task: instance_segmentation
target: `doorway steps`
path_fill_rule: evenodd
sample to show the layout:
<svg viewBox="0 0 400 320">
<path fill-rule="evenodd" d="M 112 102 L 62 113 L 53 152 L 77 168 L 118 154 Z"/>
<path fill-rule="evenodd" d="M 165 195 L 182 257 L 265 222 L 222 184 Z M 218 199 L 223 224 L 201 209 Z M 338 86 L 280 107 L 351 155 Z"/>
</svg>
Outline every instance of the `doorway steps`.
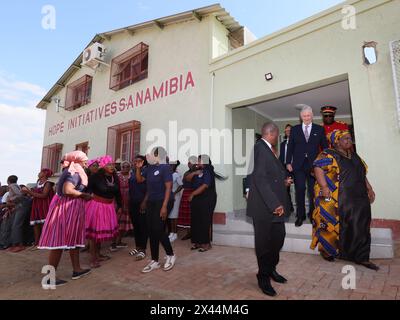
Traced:
<svg viewBox="0 0 400 320">
<path fill-rule="evenodd" d="M 228 213 L 226 214 L 226 225 L 213 225 L 213 244 L 223 246 L 228 246 L 248 248 L 254 248 L 254 231 L 251 217 L 247 217 L 244 210 Z M 299 228 L 295 227 L 293 218 L 286 223 L 286 236 L 284 246 L 282 251 L 287 252 L 307 254 L 319 254 L 317 249 L 313 250 L 310 249 L 312 230 L 311 224 L 304 224 Z M 394 256 L 394 246 L 391 229 L 379 228 L 371 228 L 371 235 L 372 239 L 371 248 L 371 259 L 392 259 Z"/>
</svg>

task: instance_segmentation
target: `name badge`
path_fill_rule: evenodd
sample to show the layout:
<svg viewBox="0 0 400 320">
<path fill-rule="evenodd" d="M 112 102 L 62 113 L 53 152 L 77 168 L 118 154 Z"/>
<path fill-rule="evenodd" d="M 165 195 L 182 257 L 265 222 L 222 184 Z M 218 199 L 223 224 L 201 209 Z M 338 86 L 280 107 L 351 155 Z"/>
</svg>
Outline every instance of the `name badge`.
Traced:
<svg viewBox="0 0 400 320">
<path fill-rule="evenodd" d="M 158 176 L 160 173 L 158 170 L 154 172 L 154 176 Z"/>
</svg>

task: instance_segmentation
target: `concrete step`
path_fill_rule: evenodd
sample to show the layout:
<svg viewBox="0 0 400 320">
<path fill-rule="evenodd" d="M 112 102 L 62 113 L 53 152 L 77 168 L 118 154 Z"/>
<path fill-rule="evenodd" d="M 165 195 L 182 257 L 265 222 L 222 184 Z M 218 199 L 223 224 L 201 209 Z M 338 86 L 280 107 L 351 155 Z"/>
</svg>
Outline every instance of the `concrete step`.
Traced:
<svg viewBox="0 0 400 320">
<path fill-rule="evenodd" d="M 213 230 L 213 243 L 216 245 L 249 248 L 254 248 L 254 231 L 251 219 L 239 212 L 227 214 L 226 225 L 214 225 Z M 309 248 L 311 243 L 312 228 L 311 224 L 305 224 L 299 228 L 295 227 L 294 223 L 289 222 L 285 224 L 286 228 L 286 236 L 283 251 L 290 252 L 308 254 L 318 254 L 318 250 L 312 250 Z M 394 256 L 394 248 L 391 229 L 377 228 L 372 228 L 371 231 L 372 242 L 371 247 L 371 259 L 392 259 Z"/>
</svg>

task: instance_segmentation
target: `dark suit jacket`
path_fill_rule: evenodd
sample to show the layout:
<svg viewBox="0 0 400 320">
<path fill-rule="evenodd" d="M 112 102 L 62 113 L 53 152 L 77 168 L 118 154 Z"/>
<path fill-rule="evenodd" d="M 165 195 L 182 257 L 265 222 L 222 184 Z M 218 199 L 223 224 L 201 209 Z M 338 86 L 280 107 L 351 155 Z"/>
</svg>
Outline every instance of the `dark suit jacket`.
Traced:
<svg viewBox="0 0 400 320">
<path fill-rule="evenodd" d="M 281 162 L 281 163 L 285 165 L 285 148 L 287 140 L 284 140 L 280 145 L 280 150 L 279 159 Z"/>
<path fill-rule="evenodd" d="M 305 160 L 309 161 L 311 168 L 314 161 L 320 152 L 328 147 L 328 142 L 327 142 L 323 127 L 313 123 L 312 128 L 310 135 L 308 143 L 305 138 L 303 130 L 301 125 L 294 126 L 291 131 L 287 152 L 286 164 L 292 164 L 294 171 L 301 169 L 303 165 Z"/>
<path fill-rule="evenodd" d="M 285 180 L 287 176 L 286 170 L 280 162 L 275 156 L 267 144 L 262 139 L 256 143 L 254 150 L 254 169 L 251 175 L 251 182 L 249 196 L 247 204 L 247 215 L 254 218 L 265 218 L 271 222 L 284 222 L 284 216 L 280 217 L 273 214 L 276 208 L 282 205 L 287 213 L 290 207 L 287 191 L 285 184 Z"/>
</svg>

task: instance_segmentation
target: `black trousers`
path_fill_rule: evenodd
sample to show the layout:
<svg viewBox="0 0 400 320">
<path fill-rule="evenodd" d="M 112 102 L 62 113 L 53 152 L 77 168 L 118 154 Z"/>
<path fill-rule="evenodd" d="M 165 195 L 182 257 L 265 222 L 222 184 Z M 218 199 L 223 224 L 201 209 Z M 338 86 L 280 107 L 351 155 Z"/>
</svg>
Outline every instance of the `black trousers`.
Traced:
<svg viewBox="0 0 400 320">
<path fill-rule="evenodd" d="M 280 252 L 284 244 L 285 236 L 286 236 L 285 225 L 283 222 L 273 223 L 269 219 L 263 218 L 253 218 L 253 221 L 255 233 L 255 249 L 258 263 L 259 271 L 258 275 L 261 276 L 268 277 L 275 270 L 280 258 Z"/>
<path fill-rule="evenodd" d="M 13 212 L 14 217 L 11 232 L 11 244 L 13 245 L 22 244 L 26 244 L 26 232 L 25 234 L 26 228 L 29 224 L 29 217 L 31 210 L 31 200 L 24 197 L 15 207 L 14 214 Z"/>
<path fill-rule="evenodd" d="M 191 207 L 191 227 L 192 243 L 197 244 L 210 244 L 211 240 L 212 227 L 212 222 L 213 214 L 216 202 L 216 197 L 212 194 L 206 191 L 204 193 L 194 197 L 190 205 Z"/>
<path fill-rule="evenodd" d="M 170 241 L 166 232 L 166 221 L 163 221 L 160 216 L 160 212 L 162 207 L 163 201 L 148 201 L 147 206 L 147 210 L 146 214 L 147 220 L 147 227 L 149 234 L 150 240 L 150 244 L 152 260 L 159 261 L 159 244 L 161 243 L 166 253 L 166 254 L 170 256 L 174 254 Z M 168 214 L 170 213 L 173 207 L 173 201 L 170 201 L 167 208 Z"/>
<path fill-rule="evenodd" d="M 312 169 L 310 165 L 306 159 L 302 168 L 294 171 L 295 188 L 297 213 L 297 218 L 306 219 L 305 200 L 306 188 L 306 184 L 308 189 L 309 205 L 309 210 L 308 214 L 310 218 L 314 208 L 314 190 L 315 178 L 311 175 Z"/>
<path fill-rule="evenodd" d="M 146 250 L 148 238 L 147 224 L 146 213 L 140 213 L 140 208 L 141 202 L 131 202 L 130 205 L 130 215 L 132 223 L 134 227 L 134 235 L 136 247 L 139 249 Z"/>
</svg>

